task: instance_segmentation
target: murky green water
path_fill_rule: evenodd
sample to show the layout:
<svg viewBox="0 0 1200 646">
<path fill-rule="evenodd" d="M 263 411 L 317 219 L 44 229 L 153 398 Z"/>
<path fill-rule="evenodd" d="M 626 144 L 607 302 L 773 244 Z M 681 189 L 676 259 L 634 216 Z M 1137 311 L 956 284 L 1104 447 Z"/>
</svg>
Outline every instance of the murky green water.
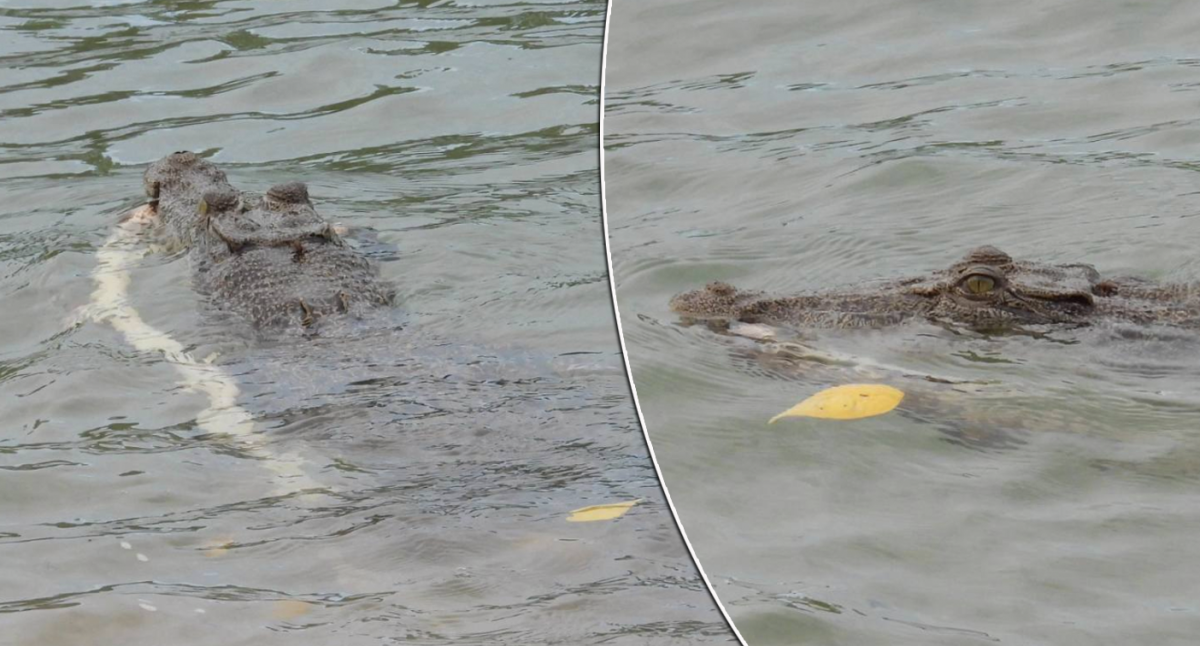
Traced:
<svg viewBox="0 0 1200 646">
<path fill-rule="evenodd" d="M 0 141 L 0 403 L 0 643 L 29 644 L 694 643 L 730 640 L 674 529 L 632 411 L 613 330 L 599 226 L 597 99 L 603 2 L 349 2 L 25 3 L 1 2 Z M 99 253 L 120 214 L 142 202 L 141 173 L 147 163 L 181 148 L 200 151 L 225 169 L 234 185 L 254 192 L 289 179 L 306 181 L 319 210 L 331 219 L 380 232 L 373 253 L 399 292 L 401 333 L 381 324 L 355 337 L 271 344 L 226 338 L 200 314 L 184 257 L 158 254 L 137 261 L 131 271 L 130 302 L 145 321 L 202 357 L 219 350 L 216 367 L 239 388 L 238 404 L 254 419 L 255 442 L 215 435 L 201 413 L 214 378 L 186 389 L 182 369 L 155 352 L 140 351 L 111 325 L 86 319 Z M 567 523 L 567 512 L 584 505 L 643 499 L 618 522 Z"/>
<path fill-rule="evenodd" d="M 1132 339 L 1111 328 L 1056 333 L 1047 338 L 962 334 L 923 324 L 890 331 L 813 333 L 808 344 L 852 358 L 852 366 L 831 367 L 756 355 L 756 346 L 678 323 L 665 305 L 671 295 L 719 279 L 747 288 L 793 293 L 915 274 L 944 267 L 975 245 L 993 244 L 1020 258 L 1095 264 L 1102 272 L 1180 281 L 1200 279 L 1196 89 L 1200 87 L 1195 6 L 1185 3 L 1054 2 L 1048 3 L 681 1 L 642 3 L 617 0 L 610 25 L 605 133 L 608 210 L 615 276 L 628 349 L 648 429 L 681 520 L 720 597 L 751 644 L 1187 644 L 1200 628 L 1200 502 L 1200 339 L 1189 333 Z M 865 380 L 893 383 L 914 396 L 898 413 L 847 424 L 794 420 L 767 427 L 767 419 L 826 385 Z M 993 383 L 979 394 L 963 395 L 899 375 L 900 371 Z"/>
</svg>

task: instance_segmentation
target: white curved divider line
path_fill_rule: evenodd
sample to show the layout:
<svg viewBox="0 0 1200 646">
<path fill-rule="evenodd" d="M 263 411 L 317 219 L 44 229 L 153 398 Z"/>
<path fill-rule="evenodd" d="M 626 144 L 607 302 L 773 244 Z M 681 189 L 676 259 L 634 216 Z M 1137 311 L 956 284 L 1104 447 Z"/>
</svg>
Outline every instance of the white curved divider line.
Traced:
<svg viewBox="0 0 1200 646">
<path fill-rule="evenodd" d="M 187 352 L 179 342 L 145 322 L 129 302 L 130 269 L 145 255 L 146 247 L 138 235 L 152 225 L 151 218 L 155 217 L 150 207 L 144 206 L 133 211 L 119 223 L 96 254 L 97 264 L 91 275 L 95 284 L 89 307 L 89 315 L 93 320 L 110 324 L 136 349 L 143 352 L 159 352 L 180 374 L 184 387 L 207 396 L 209 406 L 197 415 L 196 422 L 205 432 L 234 438 L 242 450 L 260 461 L 265 468 L 274 473 L 274 495 L 284 495 L 310 489 L 326 489 L 305 472 L 304 467 L 312 464 L 302 456 L 291 453 L 276 453 L 267 446 L 262 435 L 255 431 L 252 416 L 237 404 L 239 389 L 233 378 L 218 366 L 198 361 Z"/>
<path fill-rule="evenodd" d="M 742 646 L 748 646 L 714 589 L 710 579 L 696 555 L 694 548 L 679 518 L 678 512 L 672 500 L 653 447 L 638 396 L 629 361 L 618 304 L 612 258 L 606 196 L 605 153 L 604 149 L 607 78 L 607 61 L 612 11 L 615 0 L 609 0 L 606 8 L 601 69 L 599 112 L 599 159 L 601 191 L 602 225 L 612 306 L 628 383 L 634 400 L 635 409 L 656 474 L 678 530 L 683 538 L 693 562 L 700 574 L 713 600 L 728 626 Z"/>
</svg>

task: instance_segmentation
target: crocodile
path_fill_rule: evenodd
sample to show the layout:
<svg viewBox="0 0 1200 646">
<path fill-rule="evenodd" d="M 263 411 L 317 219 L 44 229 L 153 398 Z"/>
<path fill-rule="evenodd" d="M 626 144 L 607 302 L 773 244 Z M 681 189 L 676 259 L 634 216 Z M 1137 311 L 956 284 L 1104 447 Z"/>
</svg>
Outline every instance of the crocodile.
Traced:
<svg viewBox="0 0 1200 646">
<path fill-rule="evenodd" d="M 143 176 L 152 214 L 160 219 L 169 237 L 187 249 L 197 291 L 209 298 L 211 306 L 241 318 L 259 330 L 303 329 L 314 333 L 321 321 L 332 318 L 360 318 L 372 309 L 392 305 L 395 291 L 379 277 L 377 266 L 343 240 L 335 228 L 314 209 L 305 184 L 293 181 L 271 187 L 261 197 L 238 191 L 228 181 L 224 171 L 193 153 L 182 150 L 151 164 Z"/>
<path fill-rule="evenodd" d="M 1175 330 L 1186 333 L 1200 327 L 1200 283 L 1160 283 L 1132 277 L 1106 277 L 1089 264 L 1056 264 L 1017 260 L 995 247 L 982 245 L 948 267 L 920 276 L 884 281 L 867 286 L 791 296 L 775 296 L 718 282 L 674 296 L 668 305 L 686 324 L 701 323 L 726 334 L 738 367 L 756 376 L 821 385 L 877 381 L 897 385 L 908 394 L 900 413 L 934 424 L 948 441 L 979 450 L 1009 449 L 1024 443 L 1029 432 L 1051 430 L 1088 433 L 1094 420 L 1076 419 L 1079 412 L 1040 392 L 1026 392 L 977 372 L 967 376 L 957 371 L 929 375 L 907 366 L 812 346 L 803 339 L 778 332 L 898 328 L 910 323 L 929 322 L 952 330 L 967 329 L 985 334 L 1012 333 L 1053 340 L 1056 331 L 1094 328 L 1120 339 L 1162 340 L 1177 350 Z M 1148 346 L 1137 343 L 1137 356 L 1145 355 Z M 1114 348 L 1108 346 L 1102 362 L 1111 359 Z M 1109 335 L 1092 338 L 1103 343 Z"/>
<path fill-rule="evenodd" d="M 869 289 L 777 297 L 754 291 L 741 290 L 724 282 L 714 282 L 701 289 L 673 296 L 668 306 L 686 320 L 719 324 L 740 323 L 807 328 L 879 328 L 920 320 L 983 331 L 1017 329 L 1027 326 L 1086 326 L 1105 321 L 1143 325 L 1159 324 L 1187 328 L 1200 328 L 1200 284 L 1160 284 L 1137 278 L 1105 278 L 1091 264 L 1053 264 L 1017 260 L 992 245 L 975 248 L 947 268 L 922 276 L 890 281 Z"/>
<path fill-rule="evenodd" d="M 429 326 L 394 310 L 395 288 L 380 277 L 375 261 L 363 251 L 384 250 L 388 246 L 371 239 L 371 232 L 354 228 L 352 237 L 317 213 L 302 182 L 273 185 L 260 196 L 235 190 L 221 168 L 193 153 L 182 150 L 154 162 L 144 171 L 144 189 L 150 201 L 125 215 L 109 246 L 142 245 L 141 233 L 185 253 L 194 285 L 209 320 L 187 344 L 154 340 L 147 346 L 175 348 L 173 358 L 190 377 L 216 368 L 228 373 L 239 402 L 255 416 L 279 415 L 299 407 L 317 408 L 342 399 L 347 392 L 372 393 L 378 403 L 396 391 L 402 411 L 391 419 L 511 406 L 519 391 L 575 379 L 578 372 L 594 369 L 587 361 L 514 347 L 476 345 L 471 339 L 445 336 L 440 326 Z M 100 276 L 138 266 L 117 253 Z M 140 343 L 164 333 L 137 328 L 131 335 Z M 110 310 L 104 319 L 124 321 L 141 319 L 135 312 L 114 316 Z M 117 303 L 111 284 L 100 290 Z M 528 410 L 540 411 L 539 404 L 531 397 Z M 287 343 L 299 335 L 305 343 Z"/>
</svg>

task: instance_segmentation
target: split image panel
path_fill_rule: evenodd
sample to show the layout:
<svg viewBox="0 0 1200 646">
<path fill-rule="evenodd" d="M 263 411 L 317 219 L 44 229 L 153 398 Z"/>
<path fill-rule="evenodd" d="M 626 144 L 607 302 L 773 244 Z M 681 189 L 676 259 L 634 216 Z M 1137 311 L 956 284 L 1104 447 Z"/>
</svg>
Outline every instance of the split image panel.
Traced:
<svg viewBox="0 0 1200 646">
<path fill-rule="evenodd" d="M 1182 3 L 1044 2 L 1029 3 L 616 0 L 610 10 L 603 133 L 606 210 L 613 278 L 626 351 L 649 439 L 679 520 L 719 599 L 748 644 L 1191 644 L 1197 629 L 1200 508 L 1196 501 L 1200 378 L 1196 136 L 1197 8 Z"/>
<path fill-rule="evenodd" d="M 14 0 L 0 9 L 0 299 L 0 643 L 24 646 L 94 645 L 717 644 L 734 642 L 673 524 L 635 414 L 615 331 L 601 225 L 598 129 L 604 2 L 293 2 L 79 3 Z"/>
</svg>

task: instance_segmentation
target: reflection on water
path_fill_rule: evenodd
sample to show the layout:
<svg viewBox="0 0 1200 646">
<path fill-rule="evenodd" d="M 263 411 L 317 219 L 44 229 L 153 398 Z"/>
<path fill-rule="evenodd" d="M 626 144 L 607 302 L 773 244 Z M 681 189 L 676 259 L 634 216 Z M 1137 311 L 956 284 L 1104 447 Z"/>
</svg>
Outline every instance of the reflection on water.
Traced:
<svg viewBox="0 0 1200 646">
<path fill-rule="evenodd" d="M 792 2 L 765 0 L 733 5 L 705 0 L 615 4 L 611 25 L 605 130 L 607 194 L 615 276 L 632 368 L 652 441 L 681 520 L 727 608 L 751 644 L 1189 643 L 1199 620 L 1196 577 L 1200 449 L 1200 338 L 1190 333 L 1102 326 L 1043 335 L 985 335 L 921 324 L 880 331 L 820 331 L 798 340 L 820 356 L 682 326 L 665 305 L 674 294 L 720 279 L 748 289 L 796 293 L 914 275 L 944 267 L 977 245 L 992 244 L 1021 259 L 1093 263 L 1104 273 L 1173 281 L 1199 280 L 1194 93 L 1200 81 L 1191 35 L 1198 15 L 1193 6 L 1067 2 L 1022 6 L 951 3 Z M 844 424 L 807 420 L 765 421 L 823 387 L 861 381 L 891 383 L 909 394 L 894 414 Z"/>
<path fill-rule="evenodd" d="M 0 398 L 7 423 L 0 437 L 0 632 L 22 644 L 441 643 L 692 643 L 730 640 L 674 530 L 632 411 L 612 328 L 599 227 L 595 109 L 604 3 L 307 2 L 55 3 L 15 1 L 0 9 L 3 69 L 0 73 L 0 276 Z M 288 180 L 306 181 L 318 209 L 332 220 L 379 232 L 364 248 L 398 289 L 399 311 L 352 334 L 299 342 L 255 342 L 204 319 L 180 254 L 104 247 L 119 215 L 142 202 L 141 172 L 147 163 L 182 148 L 200 151 L 225 169 L 236 186 L 255 191 Z M 153 349 L 92 318 L 93 275 L 115 277 L 105 258 L 128 265 L 127 301 L 146 326 L 162 333 Z M 253 434 L 228 437 L 202 410 L 236 390 L 237 405 L 253 420 Z M 572 508 L 642 499 L 617 522 L 567 523 Z"/>
</svg>

